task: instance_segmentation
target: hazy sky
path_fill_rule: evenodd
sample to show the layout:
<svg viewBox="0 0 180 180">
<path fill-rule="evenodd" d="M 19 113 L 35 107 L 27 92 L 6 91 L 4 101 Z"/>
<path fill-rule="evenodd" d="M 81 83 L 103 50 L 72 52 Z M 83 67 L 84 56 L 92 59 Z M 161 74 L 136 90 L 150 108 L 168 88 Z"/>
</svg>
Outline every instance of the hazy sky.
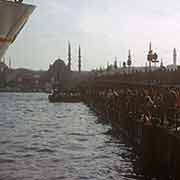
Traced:
<svg viewBox="0 0 180 180">
<path fill-rule="evenodd" d="M 11 56 L 13 66 L 18 67 L 23 67 L 37 69 L 47 69 L 50 63 L 52 63 L 58 57 L 59 57 L 67 62 L 67 47 L 68 39 L 71 43 L 73 61 L 72 59 L 73 68 L 76 69 L 77 65 L 77 50 L 79 43 L 82 48 L 82 60 L 84 69 L 91 69 L 101 65 L 106 67 L 107 61 L 113 62 L 116 55 L 121 62 L 122 62 L 127 60 L 128 50 L 130 47 L 132 54 L 134 65 L 145 65 L 149 41 L 152 40 L 152 46 L 159 56 L 159 59 L 163 58 L 164 64 L 172 64 L 172 54 L 174 46 L 177 50 L 178 64 L 180 64 L 180 1 L 176 0 L 153 0 L 149 1 L 145 0 L 62 0 L 25 0 L 23 2 L 35 4 L 37 7 L 23 30 L 20 34 L 15 42 L 8 51 L 6 57 Z"/>
</svg>

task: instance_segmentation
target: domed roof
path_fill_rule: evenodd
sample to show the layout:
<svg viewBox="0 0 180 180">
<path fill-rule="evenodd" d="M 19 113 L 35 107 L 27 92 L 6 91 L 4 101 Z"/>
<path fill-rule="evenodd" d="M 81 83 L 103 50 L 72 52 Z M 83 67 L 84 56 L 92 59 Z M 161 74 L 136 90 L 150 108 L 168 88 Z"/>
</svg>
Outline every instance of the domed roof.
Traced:
<svg viewBox="0 0 180 180">
<path fill-rule="evenodd" d="M 56 60 L 53 65 L 64 66 L 66 66 L 64 62 L 64 61 L 59 58 L 59 59 Z"/>
<path fill-rule="evenodd" d="M 58 71 L 56 72 L 60 71 L 62 72 L 62 71 L 65 72 L 63 71 L 67 71 L 67 67 L 64 61 L 60 59 L 56 59 L 58 60 L 54 60 L 56 61 L 52 64 L 54 65 L 51 65 L 50 69 L 53 71 Z"/>
</svg>

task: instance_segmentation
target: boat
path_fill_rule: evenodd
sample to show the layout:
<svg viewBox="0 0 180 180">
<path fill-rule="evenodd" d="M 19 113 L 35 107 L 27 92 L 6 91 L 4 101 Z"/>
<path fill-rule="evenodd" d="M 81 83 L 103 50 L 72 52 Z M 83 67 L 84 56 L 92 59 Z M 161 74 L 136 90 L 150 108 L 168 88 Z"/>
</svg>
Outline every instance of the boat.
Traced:
<svg viewBox="0 0 180 180">
<path fill-rule="evenodd" d="M 23 28 L 35 8 L 35 6 L 33 5 L 23 3 L 20 1 L 16 1 L 0 0 L 0 60 L 1 60 L 8 48 L 15 40 L 20 32 Z"/>
<path fill-rule="evenodd" d="M 48 98 L 50 102 L 56 102 L 71 103 L 77 103 L 82 102 L 82 98 L 81 94 L 77 91 L 73 90 L 63 91 L 58 91 L 55 89 L 52 94 L 49 95 Z"/>
</svg>

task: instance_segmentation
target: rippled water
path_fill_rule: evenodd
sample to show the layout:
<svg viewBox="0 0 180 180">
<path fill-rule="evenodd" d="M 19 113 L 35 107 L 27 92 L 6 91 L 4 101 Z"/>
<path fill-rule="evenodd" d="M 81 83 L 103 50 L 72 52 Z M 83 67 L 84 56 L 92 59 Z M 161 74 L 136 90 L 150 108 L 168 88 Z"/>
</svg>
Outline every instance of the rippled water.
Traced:
<svg viewBox="0 0 180 180">
<path fill-rule="evenodd" d="M 81 103 L 69 104 L 71 103 L 49 103 L 47 100 L 47 94 L 32 94 L 0 93 L 0 179 L 11 180 L 17 179 L 18 180 L 34 180 L 51 180 L 60 179 L 73 180 L 86 179 L 91 180 L 126 179 L 130 180 L 145 179 L 140 174 L 138 177 L 134 170 L 134 161 L 133 154 L 130 147 L 125 144 L 123 138 L 114 138 L 111 134 L 107 133 L 111 127 L 98 123 L 97 118 L 93 112 L 85 105 Z"/>
</svg>

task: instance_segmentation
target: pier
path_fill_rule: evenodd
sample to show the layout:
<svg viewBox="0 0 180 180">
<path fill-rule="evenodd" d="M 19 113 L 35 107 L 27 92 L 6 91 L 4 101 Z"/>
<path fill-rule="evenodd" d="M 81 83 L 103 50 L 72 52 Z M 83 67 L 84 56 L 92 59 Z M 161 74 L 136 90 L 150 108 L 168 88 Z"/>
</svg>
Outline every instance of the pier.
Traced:
<svg viewBox="0 0 180 180">
<path fill-rule="evenodd" d="M 110 79 L 106 78 L 98 78 L 91 82 L 81 84 L 80 89 L 85 103 L 96 112 L 97 116 L 109 123 L 116 134 L 123 134 L 131 142 L 137 153 L 143 160 L 144 167 L 149 169 L 157 173 L 162 174 L 166 177 L 172 177 L 176 179 L 180 179 L 180 174 L 178 170 L 180 166 L 180 157 L 178 152 L 180 152 L 180 135 L 179 131 L 180 119 L 180 112 L 179 101 L 180 97 L 178 84 L 168 84 L 168 82 L 156 84 L 148 84 L 141 81 L 119 81 L 114 78 Z M 125 77 L 130 79 L 130 76 Z"/>
</svg>

